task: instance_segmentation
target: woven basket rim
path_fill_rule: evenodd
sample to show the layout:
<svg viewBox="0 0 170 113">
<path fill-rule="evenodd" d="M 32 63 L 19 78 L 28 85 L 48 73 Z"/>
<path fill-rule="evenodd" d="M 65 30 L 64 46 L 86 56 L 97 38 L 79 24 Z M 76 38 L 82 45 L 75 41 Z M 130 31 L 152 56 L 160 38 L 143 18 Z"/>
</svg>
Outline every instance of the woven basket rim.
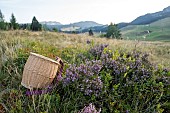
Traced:
<svg viewBox="0 0 170 113">
<path fill-rule="evenodd" d="M 30 52 L 30 55 L 34 55 L 35 56 L 49 61 L 57 64 L 60 65 L 60 63 L 54 60 L 44 56 L 36 53 Z"/>
</svg>

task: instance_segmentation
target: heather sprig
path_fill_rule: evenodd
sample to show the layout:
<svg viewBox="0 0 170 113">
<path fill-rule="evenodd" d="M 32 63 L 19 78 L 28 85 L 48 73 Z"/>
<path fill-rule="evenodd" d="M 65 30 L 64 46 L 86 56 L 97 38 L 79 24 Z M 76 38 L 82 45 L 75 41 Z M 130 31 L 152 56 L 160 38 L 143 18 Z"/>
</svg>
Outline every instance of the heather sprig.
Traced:
<svg viewBox="0 0 170 113">
<path fill-rule="evenodd" d="M 70 66 L 66 71 L 66 76 L 63 81 L 63 85 L 68 85 L 72 83 L 74 83 L 74 81 L 78 82 L 79 84 L 78 83 L 77 87 L 80 91 L 84 92 L 85 95 L 91 95 L 93 94 L 97 96 L 102 90 L 103 84 L 100 78 L 99 73 L 102 68 L 101 62 L 100 61 L 96 61 L 94 60 L 92 61 L 86 61 L 85 64 L 80 64 L 79 66 L 73 65 Z"/>
<path fill-rule="evenodd" d="M 103 52 L 103 50 L 107 47 L 109 46 L 106 44 L 102 44 L 100 45 L 95 46 L 89 50 L 89 53 L 92 54 L 95 59 L 99 59 L 101 56 Z"/>
<path fill-rule="evenodd" d="M 84 107 L 79 113 L 100 113 L 101 111 L 101 107 L 98 112 L 95 107 L 91 102 L 89 105 Z"/>
</svg>

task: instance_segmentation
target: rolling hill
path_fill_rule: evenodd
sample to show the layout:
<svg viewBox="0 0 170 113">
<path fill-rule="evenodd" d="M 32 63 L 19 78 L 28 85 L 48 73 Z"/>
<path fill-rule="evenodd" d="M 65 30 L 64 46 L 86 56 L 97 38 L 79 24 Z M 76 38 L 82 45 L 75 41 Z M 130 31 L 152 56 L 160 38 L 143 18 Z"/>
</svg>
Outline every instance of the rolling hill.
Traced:
<svg viewBox="0 0 170 113">
<path fill-rule="evenodd" d="M 44 25 L 45 24 L 46 25 L 50 25 L 48 26 L 53 25 L 57 25 L 55 26 L 59 25 L 57 26 L 62 25 L 60 22 L 52 21 L 41 21 L 43 22 L 39 22 Z"/>
<path fill-rule="evenodd" d="M 57 22 L 53 22 L 49 21 L 50 22 L 42 22 L 40 23 L 48 27 L 49 29 L 56 28 L 62 31 L 68 31 L 66 32 L 71 31 L 80 31 L 84 29 L 87 29 L 93 27 L 99 26 L 103 26 L 104 25 L 91 21 L 82 21 L 74 23 L 67 24 L 63 25 L 61 23 Z"/>
<path fill-rule="evenodd" d="M 128 38 L 129 37 L 131 39 L 148 40 L 155 40 L 170 41 L 170 17 L 169 17 L 162 19 L 154 22 L 150 24 L 144 25 L 128 25 L 128 26 L 121 29 L 122 33 L 122 35 L 124 38 Z"/>
</svg>

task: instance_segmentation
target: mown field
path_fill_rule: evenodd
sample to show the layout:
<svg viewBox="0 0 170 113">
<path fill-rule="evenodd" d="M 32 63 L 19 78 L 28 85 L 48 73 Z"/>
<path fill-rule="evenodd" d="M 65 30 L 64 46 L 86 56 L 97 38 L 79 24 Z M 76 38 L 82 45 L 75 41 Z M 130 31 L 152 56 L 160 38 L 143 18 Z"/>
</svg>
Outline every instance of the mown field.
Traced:
<svg viewBox="0 0 170 113">
<path fill-rule="evenodd" d="M 92 37 L 85 35 L 68 34 L 42 31 L 44 32 L 16 31 L 0 31 L 0 74 L 0 109 L 2 112 L 19 113 L 77 113 L 79 112 L 84 113 L 88 111 L 87 108 L 96 113 L 101 111 L 103 113 L 162 113 L 162 112 L 166 113 L 170 112 L 170 70 L 170 42 L 156 42 L 121 40 Z M 55 60 L 56 56 L 62 58 L 64 65 L 63 79 L 57 85 L 55 84 L 51 92 L 41 95 L 35 95 L 29 96 L 25 94 L 27 89 L 22 86 L 21 83 L 23 69 L 30 52 L 34 52 L 48 57 Z"/>
</svg>

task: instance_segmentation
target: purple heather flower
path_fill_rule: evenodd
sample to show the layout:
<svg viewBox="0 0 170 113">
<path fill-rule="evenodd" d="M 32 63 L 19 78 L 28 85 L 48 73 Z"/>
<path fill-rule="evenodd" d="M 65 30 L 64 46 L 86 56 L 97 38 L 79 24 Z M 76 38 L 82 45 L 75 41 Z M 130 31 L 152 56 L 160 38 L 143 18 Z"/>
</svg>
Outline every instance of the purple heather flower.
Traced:
<svg viewBox="0 0 170 113">
<path fill-rule="evenodd" d="M 91 102 L 89 105 L 90 106 L 86 106 L 78 113 L 100 113 L 101 111 L 101 107 L 98 112 L 95 107 Z"/>
<path fill-rule="evenodd" d="M 89 95 L 93 94 L 98 95 L 101 91 L 103 87 L 103 84 L 99 76 L 98 75 L 102 67 L 101 62 L 102 61 L 97 61 L 93 60 L 91 61 L 86 61 L 85 64 L 80 64 L 80 66 L 74 66 L 74 65 L 69 67 L 66 71 L 66 76 L 63 80 L 63 84 L 66 85 L 67 85 L 75 81 L 75 80 L 79 81 L 79 85 L 77 87 L 79 90 L 84 92 L 86 94 L 84 95 Z M 81 79 L 82 78 L 84 79 Z"/>
<path fill-rule="evenodd" d="M 100 44 L 102 45 L 98 45 L 90 49 L 89 52 L 90 53 L 96 58 L 94 59 L 98 58 L 98 60 L 101 56 L 103 52 L 104 48 L 105 48 L 109 45 Z"/>
<path fill-rule="evenodd" d="M 34 90 L 30 91 L 32 90 L 27 90 L 26 93 L 27 96 L 35 95 L 39 95 L 48 93 L 52 91 L 52 87 L 49 86 L 47 89 L 41 90 Z"/>
<path fill-rule="evenodd" d="M 57 81 L 60 81 L 64 78 L 60 75 L 57 76 Z"/>
</svg>

